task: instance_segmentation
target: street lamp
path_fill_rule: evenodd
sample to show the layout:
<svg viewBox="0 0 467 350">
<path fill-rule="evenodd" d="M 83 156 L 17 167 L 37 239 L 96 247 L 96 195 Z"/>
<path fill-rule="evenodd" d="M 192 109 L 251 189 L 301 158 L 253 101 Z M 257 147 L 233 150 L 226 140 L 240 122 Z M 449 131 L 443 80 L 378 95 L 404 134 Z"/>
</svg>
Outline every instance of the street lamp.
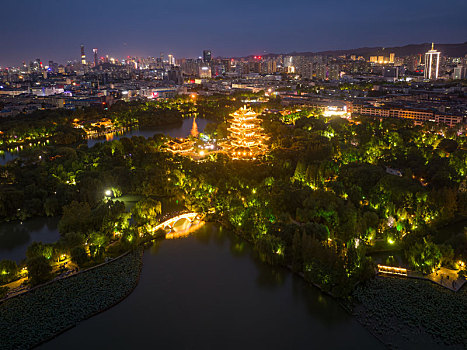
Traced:
<svg viewBox="0 0 467 350">
<path fill-rule="evenodd" d="M 112 191 L 109 189 L 105 191 L 105 196 L 107 197 L 111 197 L 112 195 Z"/>
</svg>

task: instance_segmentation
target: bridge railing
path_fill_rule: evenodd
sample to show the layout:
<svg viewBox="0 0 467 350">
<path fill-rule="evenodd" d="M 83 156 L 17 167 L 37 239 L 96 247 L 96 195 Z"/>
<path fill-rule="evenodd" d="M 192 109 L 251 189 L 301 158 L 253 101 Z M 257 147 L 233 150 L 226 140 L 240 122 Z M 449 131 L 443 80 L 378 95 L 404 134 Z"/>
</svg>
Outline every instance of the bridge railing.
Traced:
<svg viewBox="0 0 467 350">
<path fill-rule="evenodd" d="M 395 275 L 407 276 L 409 274 L 408 273 L 407 269 L 403 268 L 388 266 L 386 266 L 378 264 L 378 272 L 381 273 Z"/>
<path fill-rule="evenodd" d="M 153 232 L 157 231 L 159 229 L 163 228 L 168 225 L 172 224 L 177 221 L 185 217 L 193 216 L 193 218 L 194 218 L 200 214 L 198 213 L 187 211 L 182 211 L 184 212 L 170 213 L 172 214 L 169 218 L 157 225 L 153 228 Z M 176 214 L 178 215 L 173 215 Z"/>
</svg>

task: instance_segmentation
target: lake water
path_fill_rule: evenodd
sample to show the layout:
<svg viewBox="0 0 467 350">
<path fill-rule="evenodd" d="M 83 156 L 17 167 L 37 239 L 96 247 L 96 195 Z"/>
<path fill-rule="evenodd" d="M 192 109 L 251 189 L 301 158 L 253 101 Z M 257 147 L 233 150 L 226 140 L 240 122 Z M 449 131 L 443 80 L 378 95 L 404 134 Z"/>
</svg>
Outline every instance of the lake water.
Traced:
<svg viewBox="0 0 467 350">
<path fill-rule="evenodd" d="M 15 159 L 18 157 L 18 153 L 16 152 L 10 152 L 1 150 L 0 153 L 0 165 L 4 165 L 10 161 Z"/>
<path fill-rule="evenodd" d="M 41 347 L 45 349 L 80 349 L 84 347 L 91 349 L 136 349 L 145 348 L 180 349 L 383 349 L 382 345 L 358 323 L 341 308 L 335 300 L 325 295 L 285 269 L 275 268 L 260 262 L 247 243 L 213 224 L 207 224 L 195 232 L 192 236 L 177 240 L 167 240 L 145 250 L 143 267 L 139 284 L 130 296 L 114 307 L 85 321 Z"/>
<path fill-rule="evenodd" d="M 88 139 L 87 141 L 88 147 L 92 147 L 97 143 L 104 142 L 112 140 L 117 140 L 124 137 L 130 138 L 133 136 L 142 136 L 146 138 L 154 136 L 156 134 L 162 134 L 173 137 L 182 138 L 189 136 L 193 126 L 194 117 L 184 119 L 181 125 L 169 127 L 149 128 L 135 128 L 121 133 L 117 133 L 109 134 L 105 136 L 97 138 Z M 196 123 L 198 132 L 202 132 L 206 125 L 210 122 L 206 119 L 200 118 L 196 118 Z"/>
<path fill-rule="evenodd" d="M 0 260 L 7 259 L 18 262 L 25 258 L 25 254 L 28 246 L 35 241 L 46 243 L 52 243 L 58 240 L 60 236 L 57 228 L 59 217 L 46 218 L 37 218 L 29 219 L 21 223 L 17 221 L 13 222 L 5 223 L 0 224 Z"/>
<path fill-rule="evenodd" d="M 92 147 L 97 143 L 120 139 L 126 137 L 130 138 L 133 136 L 142 136 L 146 138 L 154 136 L 156 134 L 164 134 L 172 137 L 183 138 L 189 136 L 192 129 L 194 117 L 190 117 L 183 120 L 182 124 L 180 125 L 170 127 L 148 128 L 135 128 L 124 132 L 109 134 L 105 136 L 97 138 L 88 139 L 87 142 L 88 147 Z M 0 151 L 0 165 L 4 165 L 8 162 L 17 158 L 20 156 L 20 152 L 16 152 Z M 200 118 L 196 118 L 197 131 L 202 132 L 209 121 L 206 119 Z"/>
</svg>

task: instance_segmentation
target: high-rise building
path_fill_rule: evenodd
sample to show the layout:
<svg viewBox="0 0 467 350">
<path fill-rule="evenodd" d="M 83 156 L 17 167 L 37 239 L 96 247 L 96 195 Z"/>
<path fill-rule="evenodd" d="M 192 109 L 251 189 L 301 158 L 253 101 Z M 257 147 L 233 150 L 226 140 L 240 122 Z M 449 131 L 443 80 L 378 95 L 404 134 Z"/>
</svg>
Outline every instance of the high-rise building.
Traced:
<svg viewBox="0 0 467 350">
<path fill-rule="evenodd" d="M 457 80 L 461 79 L 465 79 L 467 76 L 467 71 L 466 67 L 462 65 L 458 65 L 458 66 L 454 68 L 452 78 Z"/>
<path fill-rule="evenodd" d="M 86 65 L 86 59 L 84 45 L 81 45 L 81 63 L 82 65 Z"/>
<path fill-rule="evenodd" d="M 183 75 L 181 70 L 179 66 L 174 66 L 167 72 L 168 80 L 171 81 L 177 85 L 182 85 L 183 83 Z"/>
<path fill-rule="evenodd" d="M 389 63 L 394 63 L 395 61 L 395 53 L 390 53 L 389 59 Z"/>
<path fill-rule="evenodd" d="M 186 75 L 192 76 L 196 76 L 199 75 L 199 63 L 197 60 L 191 59 L 185 59 L 181 60 L 180 65 L 182 72 Z"/>
<path fill-rule="evenodd" d="M 395 66 L 397 67 L 385 67 L 383 70 L 383 77 L 394 80 L 397 80 L 399 77 L 399 67 Z"/>
<path fill-rule="evenodd" d="M 175 59 L 173 55 L 169 54 L 168 57 L 168 61 L 169 65 L 175 65 Z"/>
<path fill-rule="evenodd" d="M 94 67 L 98 67 L 97 66 L 99 62 L 98 61 L 98 49 L 96 48 L 93 49 L 94 59 Z"/>
<path fill-rule="evenodd" d="M 231 70 L 231 60 L 229 59 L 224 59 L 221 61 L 223 66 L 224 66 L 224 72 L 230 72 Z"/>
<path fill-rule="evenodd" d="M 212 59 L 212 55 L 211 50 L 204 50 L 203 53 L 203 62 L 208 63 L 210 63 Z"/>
<path fill-rule="evenodd" d="M 431 80 L 435 80 L 438 79 L 439 68 L 440 52 L 435 50 L 434 47 L 434 43 L 432 43 L 432 48 L 425 55 L 425 64 L 424 75 L 425 79 Z"/>
<path fill-rule="evenodd" d="M 294 65 L 293 60 L 293 56 L 285 56 L 283 60 L 283 65 L 285 68 L 292 67 Z"/>
</svg>

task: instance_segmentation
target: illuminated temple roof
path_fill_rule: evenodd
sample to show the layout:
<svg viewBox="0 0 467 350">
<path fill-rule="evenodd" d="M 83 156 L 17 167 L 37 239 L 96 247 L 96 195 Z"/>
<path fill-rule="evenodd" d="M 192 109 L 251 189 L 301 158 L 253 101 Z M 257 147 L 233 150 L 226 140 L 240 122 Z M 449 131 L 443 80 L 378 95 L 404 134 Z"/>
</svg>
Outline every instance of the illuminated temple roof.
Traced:
<svg viewBox="0 0 467 350">
<path fill-rule="evenodd" d="M 250 108 L 243 107 L 230 115 L 228 131 L 230 132 L 227 142 L 223 146 L 224 148 L 233 159 L 255 159 L 257 156 L 266 153 L 267 147 L 264 142 L 269 138 L 265 135 L 261 126 L 261 121 L 256 117 L 259 115 Z"/>
</svg>

